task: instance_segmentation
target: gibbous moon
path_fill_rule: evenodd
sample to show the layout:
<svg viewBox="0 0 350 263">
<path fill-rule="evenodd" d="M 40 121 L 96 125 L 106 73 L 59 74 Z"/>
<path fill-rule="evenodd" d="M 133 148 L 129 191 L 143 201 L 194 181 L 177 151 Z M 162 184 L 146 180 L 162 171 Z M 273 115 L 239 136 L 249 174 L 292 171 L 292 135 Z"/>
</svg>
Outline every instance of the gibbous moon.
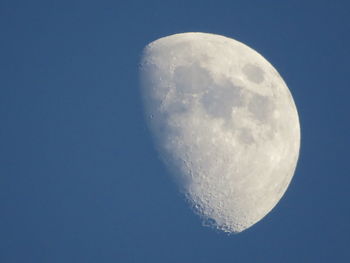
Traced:
<svg viewBox="0 0 350 263">
<path fill-rule="evenodd" d="M 229 233 L 238 233 L 258 222 L 277 204 L 285 192 L 294 174 L 299 153 L 300 141 L 300 130 L 297 110 L 290 92 L 284 81 L 274 67 L 258 53 L 241 42 L 219 35 L 203 33 L 181 33 L 161 38 L 146 46 L 143 53 L 140 69 L 141 90 L 147 119 L 158 152 L 194 210 L 203 220 L 204 224 Z"/>
</svg>

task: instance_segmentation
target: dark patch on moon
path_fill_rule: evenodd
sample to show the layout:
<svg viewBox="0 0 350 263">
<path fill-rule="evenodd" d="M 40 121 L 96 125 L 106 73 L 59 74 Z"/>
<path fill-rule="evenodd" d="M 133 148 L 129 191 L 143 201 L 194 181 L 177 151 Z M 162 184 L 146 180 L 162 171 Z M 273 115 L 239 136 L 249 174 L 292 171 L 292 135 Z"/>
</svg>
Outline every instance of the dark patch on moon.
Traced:
<svg viewBox="0 0 350 263">
<path fill-rule="evenodd" d="M 201 101 L 203 107 L 210 116 L 217 118 L 222 118 L 226 121 L 231 121 L 232 117 L 231 118 L 232 111 L 234 107 L 240 107 L 242 103 L 240 97 L 241 97 L 240 92 L 240 87 L 232 85 L 228 80 L 226 83 L 214 84 L 210 87 L 209 91 L 202 96 Z"/>
<path fill-rule="evenodd" d="M 264 71 L 259 67 L 253 64 L 246 64 L 243 68 L 242 70 L 245 75 L 250 81 L 258 84 L 262 82 L 264 79 Z"/>
<path fill-rule="evenodd" d="M 254 116 L 258 121 L 263 122 L 267 121 L 271 118 L 272 118 L 274 108 L 274 104 L 269 97 L 256 94 L 251 98 L 251 99 L 248 105 L 248 109 Z"/>
<path fill-rule="evenodd" d="M 181 98 L 178 98 L 167 107 L 167 112 L 171 113 L 169 114 L 176 113 L 183 113 L 187 112 L 190 106 L 189 106 L 187 101 L 181 100 L 183 98 L 179 97 Z"/>
<path fill-rule="evenodd" d="M 188 66 L 180 66 L 175 69 L 173 77 L 177 90 L 186 93 L 196 93 L 201 91 L 208 86 L 211 85 L 212 81 L 211 77 L 208 71 L 200 66 L 198 63 L 194 63 Z"/>
<path fill-rule="evenodd" d="M 241 128 L 239 131 L 239 137 L 238 137 L 241 142 L 245 144 L 251 144 L 255 142 L 255 140 L 252 134 L 252 131 L 250 129 L 246 128 Z"/>
</svg>

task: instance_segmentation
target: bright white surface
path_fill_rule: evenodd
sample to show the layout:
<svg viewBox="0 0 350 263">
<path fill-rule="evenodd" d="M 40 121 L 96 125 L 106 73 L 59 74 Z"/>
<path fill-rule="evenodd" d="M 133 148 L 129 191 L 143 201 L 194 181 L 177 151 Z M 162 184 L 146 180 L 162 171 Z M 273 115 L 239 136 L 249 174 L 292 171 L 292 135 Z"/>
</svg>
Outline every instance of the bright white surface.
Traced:
<svg viewBox="0 0 350 263">
<path fill-rule="evenodd" d="M 271 64 L 255 51 L 240 42 L 218 35 L 199 33 L 185 33 L 165 37 L 151 43 L 145 48 L 141 65 L 141 84 L 147 119 L 161 157 L 177 180 L 182 191 L 205 223 L 227 232 L 240 232 L 254 224 L 265 216 L 278 202 L 286 190 L 293 176 L 299 152 L 300 138 L 299 120 L 293 99 L 285 83 Z"/>
</svg>

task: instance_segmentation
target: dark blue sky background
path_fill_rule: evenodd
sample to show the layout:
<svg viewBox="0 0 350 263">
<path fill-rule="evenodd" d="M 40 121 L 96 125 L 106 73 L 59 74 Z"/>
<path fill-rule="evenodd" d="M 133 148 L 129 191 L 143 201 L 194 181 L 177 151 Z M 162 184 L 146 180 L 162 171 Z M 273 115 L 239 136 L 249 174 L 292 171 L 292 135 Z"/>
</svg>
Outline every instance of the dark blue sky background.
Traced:
<svg viewBox="0 0 350 263">
<path fill-rule="evenodd" d="M 71 1 L 32 1 L 0 0 L 0 262 L 4 263 L 137 262 L 197 263 L 216 262 L 349 262 L 350 226 L 349 128 L 350 26 L 350 4 L 346 1 L 151 1 Z M 301 153 L 295 176 L 283 199 L 267 217 L 239 235 L 229 236 L 201 226 L 199 218 L 188 208 L 156 154 L 144 122 L 138 88 L 138 65 L 142 48 L 151 41 L 167 35 L 191 31 L 216 33 L 237 39 L 257 50 L 275 66 L 285 80 L 293 95 L 300 115 L 302 136 Z"/>
</svg>

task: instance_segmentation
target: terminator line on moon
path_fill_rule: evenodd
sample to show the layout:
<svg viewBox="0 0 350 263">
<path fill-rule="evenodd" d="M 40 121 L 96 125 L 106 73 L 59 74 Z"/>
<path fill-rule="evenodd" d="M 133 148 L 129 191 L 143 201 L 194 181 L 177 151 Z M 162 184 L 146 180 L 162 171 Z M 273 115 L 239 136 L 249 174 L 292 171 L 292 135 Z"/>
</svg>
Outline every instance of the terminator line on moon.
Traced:
<svg viewBox="0 0 350 263">
<path fill-rule="evenodd" d="M 238 233 L 258 222 L 277 204 L 285 192 L 294 174 L 299 153 L 300 141 L 300 130 L 297 110 L 289 90 L 281 77 L 271 64 L 258 53 L 240 42 L 223 36 L 204 33 L 181 33 L 158 39 L 146 46 L 142 58 L 140 70 L 141 88 L 147 120 L 157 148 L 163 160 L 196 213 L 199 214 L 205 224 L 230 233 Z"/>
</svg>

